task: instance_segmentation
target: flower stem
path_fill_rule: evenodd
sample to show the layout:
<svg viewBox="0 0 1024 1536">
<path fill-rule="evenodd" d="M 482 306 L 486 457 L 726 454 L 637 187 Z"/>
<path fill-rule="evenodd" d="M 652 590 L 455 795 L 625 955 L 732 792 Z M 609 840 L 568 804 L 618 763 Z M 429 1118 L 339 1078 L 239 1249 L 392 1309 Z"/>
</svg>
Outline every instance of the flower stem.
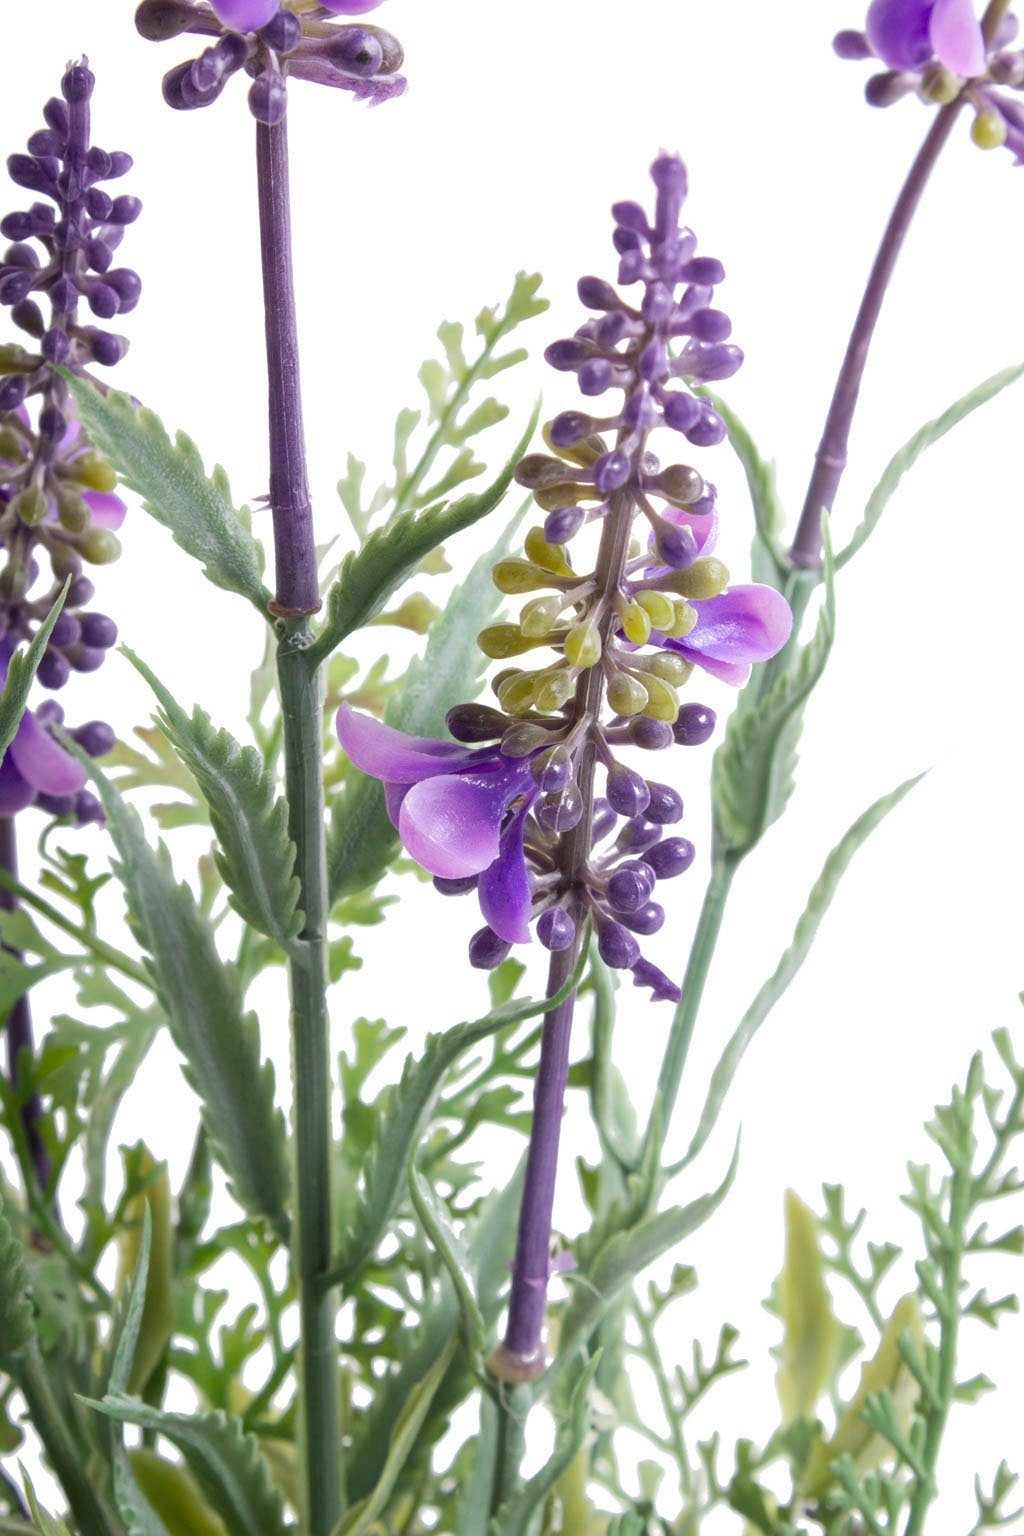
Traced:
<svg viewBox="0 0 1024 1536">
<path fill-rule="evenodd" d="M 94 1469 L 90 1465 L 76 1425 L 69 1420 L 54 1391 L 43 1358 L 34 1343 L 25 1357 L 16 1363 L 13 1374 L 28 1407 L 32 1424 L 42 1441 L 51 1464 L 71 1507 L 76 1529 L 82 1536 L 120 1536 L 125 1527 L 99 1491 Z"/>
<path fill-rule="evenodd" d="M 19 1075 L 26 1062 L 30 1064 L 34 1055 L 34 1036 L 29 998 L 26 992 L 12 1006 L 6 1026 L 8 1075 L 12 1088 L 18 1093 Z M 21 1120 L 35 1178 L 41 1191 L 45 1192 L 50 1186 L 51 1162 L 39 1131 L 43 1108 L 39 1095 L 33 1091 L 21 1105 Z M 0 818 L 0 869 L 16 881 L 18 873 L 16 822 L 13 817 Z M 18 897 L 4 884 L 0 884 L 0 909 L 11 913 L 18 908 Z M 7 950 L 17 962 L 22 958 L 16 950 Z"/>
<path fill-rule="evenodd" d="M 270 500 L 273 517 L 277 586 L 274 609 L 281 621 L 277 661 L 281 697 L 286 789 L 304 922 L 289 951 L 295 1135 L 295 1210 L 293 1258 L 300 1301 L 299 1381 L 304 1510 L 309 1536 L 330 1536 L 341 1515 L 344 1500 L 335 1296 L 323 1282 L 333 1250 L 334 1204 L 332 1191 L 331 1084 L 326 956 L 327 896 L 323 768 L 322 674 L 306 655 L 313 636 L 308 617 L 319 605 L 319 586 L 303 434 L 292 257 L 286 123 L 274 125 L 257 124 L 257 153 L 270 404 Z"/>
</svg>

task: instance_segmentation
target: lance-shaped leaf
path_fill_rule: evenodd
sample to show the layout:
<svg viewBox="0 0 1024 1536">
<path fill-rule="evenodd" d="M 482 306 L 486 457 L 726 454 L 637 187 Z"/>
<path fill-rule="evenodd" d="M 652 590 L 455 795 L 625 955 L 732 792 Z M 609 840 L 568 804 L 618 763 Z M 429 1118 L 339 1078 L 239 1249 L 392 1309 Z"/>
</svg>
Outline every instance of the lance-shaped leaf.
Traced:
<svg viewBox="0 0 1024 1536">
<path fill-rule="evenodd" d="M 864 1417 L 869 1400 L 881 1393 L 888 1393 L 900 1424 L 908 1428 L 920 1388 L 905 1358 L 901 1342 L 909 1338 L 909 1345 L 919 1359 L 923 1354 L 924 1336 L 919 1298 L 913 1292 L 900 1299 L 886 1324 L 875 1355 L 864 1364 L 856 1393 L 841 1412 L 834 1432 L 829 1440 L 815 1444 L 801 1481 L 801 1492 L 816 1498 L 822 1497 L 830 1485 L 832 1464 L 842 1456 L 851 1456 L 860 1474 L 871 1471 L 887 1455 L 888 1443 Z"/>
<path fill-rule="evenodd" d="M 798 1418 L 812 1418 L 819 1399 L 834 1375 L 842 1342 L 842 1328 L 834 1312 L 826 1279 L 817 1218 L 791 1189 L 785 1196 L 785 1258 L 778 1289 L 779 1310 L 784 1328 L 776 1380 L 785 1427 Z"/>
<path fill-rule="evenodd" d="M 779 544 L 779 536 L 786 520 L 777 490 L 775 464 L 763 457 L 748 429 L 728 404 L 710 391 L 701 391 L 706 394 L 726 424 L 729 444 L 743 468 L 754 514 L 756 534 L 752 552 L 752 575 L 754 580 L 778 586 L 787 573 L 787 559 Z"/>
<path fill-rule="evenodd" d="M 192 1474 L 184 1464 L 169 1461 L 143 1445 L 128 1452 L 128 1460 L 135 1484 L 160 1523 L 167 1536 L 229 1536 L 225 1524 L 204 1499 Z"/>
<path fill-rule="evenodd" d="M 408 1057 L 399 1083 L 392 1090 L 379 1121 L 370 1153 L 360 1200 L 332 1273 L 333 1280 L 348 1279 L 373 1253 L 400 1200 L 409 1156 L 419 1143 L 447 1073 L 462 1054 L 501 1030 L 548 1012 L 577 989 L 587 958 L 585 944 L 575 971 L 564 986 L 550 997 L 508 1004 L 479 1020 L 463 1023 L 442 1034 L 428 1036 L 422 1057 Z"/>
<path fill-rule="evenodd" d="M 156 413 L 134 404 L 127 395 L 113 391 L 104 394 L 85 379 L 64 372 L 87 435 L 118 472 L 126 485 L 140 496 L 147 511 L 168 530 L 181 548 L 201 563 L 210 582 L 247 598 L 266 616 L 271 595 L 262 582 L 263 554 L 250 531 L 247 511 L 235 509 L 226 473 L 217 465 L 208 477 L 199 450 L 190 438 L 180 431 L 172 440 Z"/>
<path fill-rule="evenodd" d="M 288 1536 L 282 1495 L 273 1482 L 270 1470 L 255 1437 L 245 1432 L 240 1420 L 222 1412 L 187 1415 L 160 1411 L 132 1398 L 112 1394 L 89 1405 L 117 1422 L 164 1435 L 180 1452 L 205 1497 L 233 1536 Z"/>
<path fill-rule="evenodd" d="M 716 835 L 722 849 L 738 855 L 748 852 L 783 811 L 792 791 L 797 747 L 805 704 L 823 673 L 831 651 L 835 630 L 834 566 L 826 523 L 823 519 L 825 599 L 813 637 L 800 651 L 790 667 L 776 678 L 764 697 L 752 708 L 734 711 L 713 761 L 712 790 Z"/>
<path fill-rule="evenodd" d="M 493 564 L 507 552 L 522 515 L 520 511 L 493 548 L 475 562 L 464 583 L 454 591 L 431 632 L 423 656 L 410 665 L 401 691 L 389 705 L 385 717 L 388 724 L 411 735 L 437 736 L 443 731 L 445 714 L 451 706 L 477 697 L 486 661 L 476 643 L 478 633 L 493 618 L 502 601 L 492 581 Z M 382 877 L 398 851 L 398 835 L 386 811 L 384 789 L 377 780 L 351 769 L 333 806 L 329 853 L 331 902 L 366 889 Z"/>
<path fill-rule="evenodd" d="M 31 688 L 54 626 L 63 608 L 72 577 L 68 577 L 62 590 L 47 616 L 26 648 L 15 650 L 8 661 L 6 677 L 0 697 L 0 764 L 16 734 L 23 715 Z"/>
<path fill-rule="evenodd" d="M 821 923 L 854 856 L 878 826 L 922 778 L 918 775 L 906 781 L 893 791 L 881 797 L 860 816 L 829 855 L 809 895 L 807 904 L 797 923 L 793 939 L 772 975 L 762 987 L 727 1044 L 714 1070 L 699 1123 L 680 1167 L 692 1162 L 705 1145 L 713 1130 L 730 1087 L 745 1053 L 757 1033 L 799 972 L 811 949 Z"/>
<path fill-rule="evenodd" d="M 502 1505 L 488 1527 L 487 1536 L 527 1536 L 533 1526 L 533 1516 L 542 1502 L 554 1488 L 581 1449 L 589 1429 L 592 1411 L 590 1396 L 600 1359 L 597 1353 L 580 1372 L 574 1386 L 567 1413 L 559 1429 L 554 1452 L 548 1461 L 512 1498 Z"/>
<path fill-rule="evenodd" d="M 115 871 L 125 890 L 133 929 L 144 951 L 175 1042 L 185 1060 L 185 1074 L 199 1097 L 204 1122 L 214 1150 L 230 1178 L 237 1199 L 248 1212 L 264 1217 L 280 1232 L 286 1231 L 289 1181 L 283 1116 L 275 1104 L 273 1065 L 262 1061 L 256 1018 L 245 1012 L 238 973 L 219 958 L 209 923 L 203 918 L 189 889 L 176 881 L 165 846 L 150 847 L 137 813 L 128 806 L 107 776 L 66 738 L 66 744 L 88 767 L 96 785 L 119 860 Z"/>
<path fill-rule="evenodd" d="M 22 1245 L 6 1219 L 0 1201 L 0 1362 L 6 1365 L 25 1352 L 35 1337 L 34 1313 L 29 1295 L 28 1278 Z"/>
<path fill-rule="evenodd" d="M 457 1341 L 452 1338 L 440 1356 L 410 1394 L 392 1429 L 382 1470 L 376 1484 L 371 1493 L 348 1511 L 335 1529 L 334 1536 L 363 1536 L 383 1513 L 407 1460 L 414 1449 L 436 1393 L 454 1354 Z"/>
<path fill-rule="evenodd" d="M 157 1163 L 142 1144 L 130 1156 L 137 1180 L 142 1180 L 142 1188 L 126 1203 L 119 1243 L 120 1283 L 123 1287 L 131 1275 L 137 1278 L 142 1267 L 142 1241 L 145 1236 L 145 1258 L 143 1305 L 131 1344 L 128 1372 L 122 1379 L 123 1358 L 116 1353 L 107 1390 L 114 1393 L 141 1394 L 162 1360 L 173 1331 L 175 1316 L 173 1273 L 174 1228 L 170 1185 L 166 1163 Z M 123 1355 L 125 1344 L 123 1335 L 118 1346 Z"/>
<path fill-rule="evenodd" d="M 220 845 L 216 855 L 218 867 L 231 893 L 232 904 L 244 920 L 286 949 L 302 925 L 298 905 L 300 885 L 295 870 L 295 848 L 288 832 L 288 808 L 255 747 L 243 747 L 225 730 L 214 726 L 206 712 L 196 709 L 190 718 L 145 663 L 126 648 L 126 654 L 151 687 L 161 706 L 159 724 L 198 784 L 210 809 L 211 821 Z"/>
<path fill-rule="evenodd" d="M 925 424 L 889 462 L 878 484 L 870 495 L 863 518 L 848 543 L 836 558 L 836 569 L 844 567 L 868 540 L 902 481 L 925 451 L 971 414 L 994 398 L 1024 375 L 1024 364 L 1002 370 L 959 399 L 937 418 Z"/>
<path fill-rule="evenodd" d="M 401 514 L 370 535 L 358 550 L 347 555 L 329 594 L 325 623 L 309 653 L 311 661 L 323 661 L 346 637 L 373 618 L 396 589 L 411 574 L 430 551 L 455 534 L 480 521 L 500 503 L 511 484 L 514 469 L 533 436 L 540 407 L 536 408 L 515 451 L 496 480 L 482 493 L 467 496 L 454 503 Z"/>
<path fill-rule="evenodd" d="M 64 1521 L 48 1513 L 39 1503 L 32 1484 L 26 1476 L 24 1480 L 27 1500 L 34 1523 L 35 1529 L 43 1536 L 71 1536 L 68 1528 Z"/>
<path fill-rule="evenodd" d="M 452 1227 L 446 1210 L 429 1183 L 421 1174 L 416 1165 L 416 1148 L 408 1162 L 408 1177 L 412 1205 L 425 1235 L 443 1263 L 456 1294 L 461 1315 L 463 1343 L 475 1365 L 482 1368 L 486 1339 L 486 1325 L 473 1289 L 469 1256 L 461 1239 Z"/>
</svg>

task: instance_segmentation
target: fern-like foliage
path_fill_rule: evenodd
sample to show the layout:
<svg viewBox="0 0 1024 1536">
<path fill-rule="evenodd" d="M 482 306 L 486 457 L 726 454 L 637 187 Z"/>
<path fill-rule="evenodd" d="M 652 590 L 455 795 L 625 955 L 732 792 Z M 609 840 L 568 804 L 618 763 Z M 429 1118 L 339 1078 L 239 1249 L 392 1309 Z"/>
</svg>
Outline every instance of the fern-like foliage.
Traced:
<svg viewBox="0 0 1024 1536">
<path fill-rule="evenodd" d="M 288 809 L 256 748 L 242 746 L 224 729 L 215 727 L 206 712 L 196 709 L 190 718 L 152 671 L 129 650 L 129 658 L 153 689 L 161 708 L 160 726 L 195 779 L 209 807 L 212 825 L 220 843 L 215 858 L 236 910 L 247 921 L 285 949 L 300 930 L 302 918 L 298 908 L 300 885 L 294 870 L 295 848 L 288 831 Z"/>
<path fill-rule="evenodd" d="M 22 1246 L 3 1213 L 3 1207 L 0 1203 L 0 1361 L 8 1365 L 26 1350 L 35 1336 L 34 1315 L 29 1293 L 28 1278 Z"/>
</svg>

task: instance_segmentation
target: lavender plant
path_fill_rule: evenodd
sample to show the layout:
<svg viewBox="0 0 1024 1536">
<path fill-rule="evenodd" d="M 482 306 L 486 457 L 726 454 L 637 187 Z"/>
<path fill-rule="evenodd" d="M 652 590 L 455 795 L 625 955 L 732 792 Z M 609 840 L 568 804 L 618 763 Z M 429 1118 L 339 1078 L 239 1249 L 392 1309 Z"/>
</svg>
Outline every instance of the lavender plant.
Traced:
<svg viewBox="0 0 1024 1536">
<path fill-rule="evenodd" d="M 829 854 L 787 951 L 723 1048 L 682 1159 L 670 1160 L 668 1134 L 736 873 L 789 804 L 803 714 L 830 658 L 838 581 L 920 453 L 1024 372 L 1010 367 L 961 399 L 896 454 L 845 545 L 829 534 L 869 346 L 910 221 L 958 116 L 971 109 L 975 143 L 1019 151 L 1021 64 L 1006 0 L 878 0 L 836 50 L 886 65 L 867 87 L 875 106 L 915 93 L 935 114 L 884 234 L 839 375 L 803 509 L 789 546 L 771 469 L 718 389 L 744 361 L 714 295 L 726 274 L 682 222 L 688 173 L 674 153 L 655 158 L 653 206 L 613 205 L 617 283 L 587 275 L 577 289 L 590 318 L 545 354 L 589 402 L 560 410 L 532 449 L 536 418 L 486 490 L 465 490 L 508 407 L 480 389 L 526 359 L 507 339 L 545 310 L 537 278 L 519 274 L 506 305 L 480 311 L 471 355 L 460 324 L 439 329 L 445 360 L 424 364 L 425 410 L 398 414 L 391 469 L 372 493 L 353 454 L 338 489 L 355 541 L 325 584 L 307 480 L 293 265 L 288 128 L 296 79 L 385 104 L 405 88 L 397 39 L 362 19 L 380 0 L 141 0 L 135 26 L 146 40 L 202 43 L 164 76 L 164 101 L 177 111 L 208 107 L 244 73 L 255 138 L 267 366 L 273 590 L 249 514 L 191 440 L 94 372 L 121 361 L 126 343 L 99 326 L 136 305 L 140 280 L 112 262 L 138 201 L 104 190 L 131 162 L 90 145 L 88 65 L 73 64 L 11 177 L 44 201 L 5 219 L 0 299 L 32 344 L 0 349 L 0 605 L 5 683 L 0 711 L 0 996 L 8 1047 L 0 1104 L 11 1156 L 0 1168 L 0 1534 L 47 1536 L 357 1536 L 695 1533 L 727 1511 L 737 1531 L 917 1536 L 936 1522 L 937 1473 L 950 1411 L 992 1387 L 959 1366 L 961 1332 L 1015 1308 L 1016 1291 L 992 1301 L 972 1269 L 1024 1249 L 1021 1227 L 990 1235 L 988 1206 L 1021 1191 L 1009 1157 L 1023 1128 L 1024 1074 L 1005 1031 L 994 1039 L 1009 1087 L 990 1080 L 980 1055 L 928 1129 L 942 1167 L 909 1170 L 922 1250 L 893 1301 L 900 1250 L 862 1240 L 838 1187 L 826 1186 L 822 1215 L 787 1195 L 785 1264 L 777 1287 L 779 1423 L 748 1438 L 692 1430 L 740 1362 L 734 1328 L 680 1359 L 679 1320 L 695 1280 L 692 1237 L 727 1195 L 735 1164 L 679 1201 L 677 1181 L 697 1170 L 745 1051 L 801 967 L 850 860 L 915 781 L 872 804 Z M 69 732 L 55 700 L 27 707 L 33 682 L 51 691 L 96 668 L 118 637 L 81 570 L 117 556 L 121 482 L 231 601 L 246 600 L 267 624 L 267 652 L 253 673 L 248 742 L 184 707 L 141 657 L 126 653 L 155 694 L 157 719 L 128 744 L 99 721 Z M 393 876 L 413 865 L 444 895 L 473 895 L 483 915 L 468 961 L 489 976 L 490 1010 L 430 1036 L 381 1090 L 403 1032 L 371 1019 L 331 1031 L 330 988 L 357 964 L 358 926 L 387 920 Z M 692 866 L 674 747 L 700 748 L 716 733 L 715 711 L 681 693 L 698 669 L 739 690 L 711 769 L 711 876 L 683 975 L 676 968 L 661 885 Z M 198 1107 L 184 1184 L 143 1144 L 124 1150 L 116 1186 L 111 1151 L 119 1110 L 155 1037 L 168 1030 Z M 719 493 L 706 475 L 727 441 L 744 467 L 754 517 L 753 582 L 734 582 L 719 556 Z M 621 975 L 628 972 L 663 1044 L 652 1104 L 633 1106 L 614 1058 Z M 570 1094 L 586 1099 L 602 1155 L 577 1166 L 590 1227 L 567 1244 L 553 1228 L 563 1119 Z M 291 1121 L 280 1110 L 259 978 L 284 967 L 290 993 Z M 440 607 L 426 595 L 457 535 L 505 508 L 504 530 Z M 426 635 L 423 654 L 400 673 L 341 649 L 380 623 Z M 77 1009 L 34 1039 L 28 994 L 61 972 L 73 979 Z M 1006 1463 L 978 1487 L 978 1533 L 1017 1521 Z M 211 847 L 184 883 L 147 819 L 168 835 L 199 826 Z M 33 806 L 45 815 L 35 882 L 18 879 L 15 827 Z M 479 1163 L 480 1132 L 499 1127 L 525 1141 L 513 1174 Z M 112 874 L 125 893 L 130 938 L 112 936 L 99 893 Z M 87 821 L 105 828 L 102 866 L 64 844 Z M 535 1001 L 520 994 L 531 939 L 550 957 Z M 542 513 L 513 555 L 515 484 Z M 18 1452 L 48 1473 L 59 1516 L 41 1504 Z M 538 1459 L 530 1432 L 539 1415 L 555 1422 L 554 1448 Z M 623 1430 L 647 1438 L 652 1459 L 627 1467 Z M 254 1300 L 220 1289 L 225 1263 Z M 661 1415 L 636 1407 L 646 1379 Z M 479 699 L 488 660 L 493 703 Z"/>
</svg>

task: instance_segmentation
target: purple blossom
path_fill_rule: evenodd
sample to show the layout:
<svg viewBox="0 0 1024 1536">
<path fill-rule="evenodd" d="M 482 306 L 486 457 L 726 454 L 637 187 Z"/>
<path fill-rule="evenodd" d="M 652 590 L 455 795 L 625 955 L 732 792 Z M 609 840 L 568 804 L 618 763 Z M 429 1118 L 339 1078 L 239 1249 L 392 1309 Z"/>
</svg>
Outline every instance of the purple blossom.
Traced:
<svg viewBox="0 0 1024 1536">
<path fill-rule="evenodd" d="M 980 22 L 975 13 L 973 0 L 872 0 L 866 19 L 866 35 L 873 52 L 893 69 L 915 71 L 936 59 L 955 74 L 967 78 L 980 75 L 985 67 L 985 48 Z"/>
</svg>

